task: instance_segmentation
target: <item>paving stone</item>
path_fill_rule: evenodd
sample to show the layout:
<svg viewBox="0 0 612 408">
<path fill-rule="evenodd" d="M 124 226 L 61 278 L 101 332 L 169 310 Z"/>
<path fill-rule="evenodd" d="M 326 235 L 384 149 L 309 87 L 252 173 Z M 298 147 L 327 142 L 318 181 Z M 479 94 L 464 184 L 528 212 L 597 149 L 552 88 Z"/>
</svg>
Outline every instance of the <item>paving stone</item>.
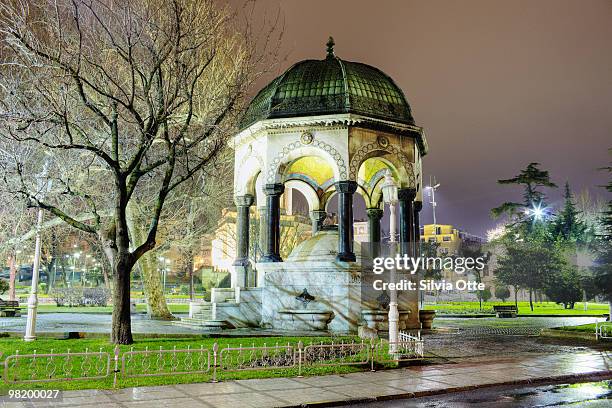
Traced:
<svg viewBox="0 0 612 408">
<path fill-rule="evenodd" d="M 301 379 L 285 378 L 274 378 L 270 379 L 263 379 L 239 380 L 234 382 L 239 385 L 256 391 L 277 390 L 284 390 L 291 389 L 306 388 L 310 386 L 307 382 L 303 382 L 299 381 Z M 318 377 L 312 377 L 316 379 Z"/>
<path fill-rule="evenodd" d="M 183 392 L 188 395 L 196 396 L 220 394 L 237 393 L 248 393 L 253 391 L 251 389 L 244 386 L 237 382 L 221 382 L 217 383 L 207 383 L 185 384 L 180 384 L 173 386 L 178 390 Z"/>
<path fill-rule="evenodd" d="M 341 401 L 345 400 L 350 396 L 342 393 L 320 388 L 311 387 L 302 389 L 279 391 L 267 391 L 266 394 L 271 397 L 286 401 L 291 404 L 296 404 L 317 403 L 335 401 Z"/>
</svg>

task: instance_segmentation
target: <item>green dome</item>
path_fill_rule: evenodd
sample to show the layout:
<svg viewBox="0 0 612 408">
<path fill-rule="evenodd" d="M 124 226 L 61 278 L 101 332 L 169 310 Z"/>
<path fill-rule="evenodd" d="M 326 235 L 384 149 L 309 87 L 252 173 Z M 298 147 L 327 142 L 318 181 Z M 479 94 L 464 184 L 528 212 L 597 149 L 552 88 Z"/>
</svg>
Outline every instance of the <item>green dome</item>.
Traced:
<svg viewBox="0 0 612 408">
<path fill-rule="evenodd" d="M 391 78 L 375 67 L 360 63 L 341 60 L 333 54 L 333 42 L 330 38 L 327 57 L 323 60 L 305 60 L 297 63 L 262 89 L 251 102 L 239 125 L 241 130 L 258 121 L 271 118 L 281 118 L 346 113 L 354 113 L 376 118 L 414 125 L 410 107 L 402 91 Z"/>
</svg>

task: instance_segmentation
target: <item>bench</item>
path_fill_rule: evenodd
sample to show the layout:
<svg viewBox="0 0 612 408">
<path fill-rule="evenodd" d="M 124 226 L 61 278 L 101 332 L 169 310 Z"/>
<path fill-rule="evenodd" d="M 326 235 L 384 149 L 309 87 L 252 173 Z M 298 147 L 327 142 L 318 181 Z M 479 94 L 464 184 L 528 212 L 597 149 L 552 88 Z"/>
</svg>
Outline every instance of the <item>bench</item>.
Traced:
<svg viewBox="0 0 612 408">
<path fill-rule="evenodd" d="M 493 308 L 495 313 L 498 318 L 516 318 L 517 316 L 518 310 L 516 306 L 514 305 L 494 305 Z"/>
<path fill-rule="evenodd" d="M 22 307 L 20 307 L 18 301 L 5 301 L 0 298 L 0 317 L 17 317 L 21 315 L 20 311 L 21 311 Z"/>
</svg>

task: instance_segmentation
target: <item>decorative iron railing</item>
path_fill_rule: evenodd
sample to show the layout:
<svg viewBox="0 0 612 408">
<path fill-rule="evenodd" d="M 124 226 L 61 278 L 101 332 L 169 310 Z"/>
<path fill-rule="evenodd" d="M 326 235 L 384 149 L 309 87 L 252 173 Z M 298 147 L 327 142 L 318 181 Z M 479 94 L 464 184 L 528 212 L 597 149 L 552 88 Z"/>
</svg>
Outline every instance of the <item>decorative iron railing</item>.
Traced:
<svg viewBox="0 0 612 408">
<path fill-rule="evenodd" d="M 24 383 L 81 380 L 103 379 L 109 377 L 111 370 L 111 358 L 109 352 L 91 352 L 87 351 L 74 353 L 69 351 L 65 353 L 52 353 L 39 354 L 35 351 L 31 354 L 18 354 L 7 356 L 4 362 L 4 369 L 3 380 L 7 383 Z"/>
<path fill-rule="evenodd" d="M 168 350 L 154 350 L 134 351 L 133 348 L 128 352 L 123 353 L 121 360 L 121 371 L 124 377 L 139 377 L 190 374 L 201 374 L 210 372 L 210 350 L 206 349 L 202 347 L 194 349 L 189 348 L 181 350 L 174 349 Z"/>
<path fill-rule="evenodd" d="M 611 339 L 612 337 L 612 322 L 606 321 L 604 322 L 596 322 L 595 330 L 596 338 L 597 340 L 602 339 Z"/>
<path fill-rule="evenodd" d="M 2 380 L 7 384 L 41 382 L 103 379 L 112 377 L 114 387 L 123 379 L 157 376 L 192 375 L 206 375 L 202 380 L 209 379 L 216 382 L 218 373 L 257 370 L 297 369 L 297 374 L 302 375 L 303 370 L 315 367 L 353 366 L 368 366 L 373 371 L 376 363 L 386 364 L 423 358 L 424 347 L 420 334 L 413 336 L 406 333 L 400 333 L 399 342 L 390 344 L 387 340 L 374 341 L 346 341 L 330 339 L 314 343 L 281 344 L 257 346 L 227 346 L 223 348 L 216 342 L 211 348 L 201 347 L 184 349 L 134 350 L 123 352 L 116 346 L 112 354 L 101 350 L 97 352 L 86 351 L 77 353 L 69 352 L 65 353 L 31 354 L 16 354 L 5 357 Z"/>
</svg>

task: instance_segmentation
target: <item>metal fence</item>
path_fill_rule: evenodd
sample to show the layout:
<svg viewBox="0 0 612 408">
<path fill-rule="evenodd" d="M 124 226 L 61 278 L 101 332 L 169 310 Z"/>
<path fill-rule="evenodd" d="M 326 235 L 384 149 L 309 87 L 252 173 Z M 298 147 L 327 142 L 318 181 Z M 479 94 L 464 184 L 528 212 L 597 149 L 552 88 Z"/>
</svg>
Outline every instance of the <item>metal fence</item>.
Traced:
<svg viewBox="0 0 612 408">
<path fill-rule="evenodd" d="M 595 329 L 596 338 L 597 340 L 602 339 L 611 339 L 612 337 L 612 322 L 596 322 Z"/>
<path fill-rule="evenodd" d="M 121 358 L 121 372 L 123 376 L 128 378 L 141 377 L 185 374 L 201 374 L 210 372 L 210 351 L 201 346 L 198 350 L 189 348 L 181 350 L 174 349 L 168 350 L 152 350 L 136 351 L 132 350 L 123 354 Z"/>
<path fill-rule="evenodd" d="M 35 351 L 31 354 L 18 354 L 7 356 L 4 362 L 4 369 L 3 380 L 7 383 L 24 383 L 100 379 L 107 378 L 111 372 L 111 358 L 109 352 L 89 352 L 86 348 L 85 352 L 70 353 L 69 349 L 67 353 L 53 353 L 39 354 Z"/>
<path fill-rule="evenodd" d="M 108 379 L 112 378 L 114 387 L 123 379 L 157 376 L 202 375 L 202 381 L 211 380 L 215 383 L 218 373 L 252 370 L 291 370 L 299 376 L 306 370 L 317 367 L 352 366 L 363 366 L 374 370 L 376 363 L 384 364 L 395 363 L 423 358 L 423 341 L 418 333 L 417 337 L 402 332 L 397 343 L 390 343 L 386 340 L 356 341 L 346 341 L 329 339 L 315 343 L 280 344 L 257 346 L 230 346 L 222 347 L 217 342 L 210 348 L 203 347 L 182 349 L 134 350 L 123 352 L 116 346 L 112 354 L 101 350 L 97 352 L 86 351 L 78 353 L 69 352 L 65 353 L 31 354 L 22 354 L 16 353 L 5 358 L 2 380 L 8 384 L 40 382 Z"/>
</svg>

